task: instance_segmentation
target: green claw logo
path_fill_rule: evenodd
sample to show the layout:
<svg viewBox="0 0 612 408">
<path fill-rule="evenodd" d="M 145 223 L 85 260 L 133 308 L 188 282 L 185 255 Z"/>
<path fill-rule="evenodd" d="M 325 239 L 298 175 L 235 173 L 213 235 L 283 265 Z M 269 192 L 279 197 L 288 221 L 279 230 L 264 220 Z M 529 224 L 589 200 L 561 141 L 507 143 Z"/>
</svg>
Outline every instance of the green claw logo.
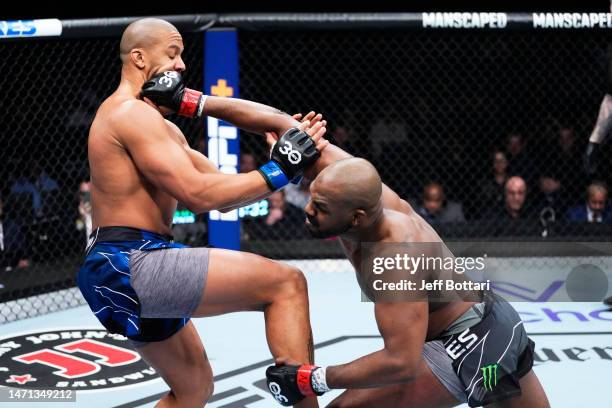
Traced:
<svg viewBox="0 0 612 408">
<path fill-rule="evenodd" d="M 497 384 L 497 373 L 498 365 L 497 363 L 491 364 L 481 368 L 483 376 L 483 382 L 485 390 L 492 391 Z"/>
</svg>

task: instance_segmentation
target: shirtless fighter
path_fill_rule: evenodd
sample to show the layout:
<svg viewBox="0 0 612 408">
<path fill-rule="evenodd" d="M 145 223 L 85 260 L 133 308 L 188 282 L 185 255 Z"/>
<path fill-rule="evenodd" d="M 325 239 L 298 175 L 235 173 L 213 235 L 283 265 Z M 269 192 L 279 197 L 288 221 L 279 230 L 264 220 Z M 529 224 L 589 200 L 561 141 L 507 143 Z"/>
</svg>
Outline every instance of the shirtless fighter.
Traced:
<svg viewBox="0 0 612 408">
<path fill-rule="evenodd" d="M 212 371 L 200 338 L 189 318 L 209 316 L 238 311 L 264 311 L 269 348 L 274 356 L 287 356 L 302 361 L 313 361 L 306 282 L 300 271 L 288 265 L 251 254 L 219 249 L 188 248 L 171 240 L 171 223 L 178 199 L 196 214 L 216 209 L 229 210 L 260 199 L 299 176 L 304 168 L 316 160 L 327 143 L 322 137 L 326 129 L 319 123 L 311 127 L 271 107 L 243 100 L 206 96 L 183 85 L 180 73 L 186 69 L 182 59 L 183 41 L 175 27 L 160 19 L 142 19 L 129 24 L 120 42 L 121 80 L 117 90 L 102 103 L 91 126 L 88 142 L 93 218 L 93 228 L 84 262 L 78 274 L 78 284 L 91 309 L 108 331 L 128 336 L 145 360 L 153 366 L 170 387 L 170 391 L 158 402 L 157 407 L 202 407 L 213 392 Z M 233 175 L 219 173 L 215 164 L 189 147 L 180 129 L 161 115 L 170 112 L 195 117 L 205 113 L 255 133 L 273 131 L 283 135 L 271 152 L 271 160 L 257 171 Z M 295 405 L 316 407 L 316 399 L 312 398 Z"/>
<path fill-rule="evenodd" d="M 275 398 L 284 405 L 289 405 L 308 395 L 319 395 L 331 389 L 349 389 L 331 403 L 329 407 L 365 407 L 388 408 L 411 407 L 450 407 L 466 402 L 471 406 L 532 407 L 549 407 L 547 397 L 532 369 L 533 343 L 527 336 L 519 316 L 508 302 L 490 293 L 471 292 L 476 297 L 467 302 L 463 296 L 445 300 L 439 290 L 425 291 L 422 301 L 388 298 L 374 291 L 362 272 L 365 243 L 372 242 L 375 248 L 396 245 L 409 247 L 419 243 L 433 243 L 452 256 L 435 231 L 402 199 L 382 182 L 375 168 L 366 160 L 355 158 L 331 144 L 312 168 L 314 179 L 310 187 L 311 199 L 305 209 L 307 217 L 306 226 L 315 237 L 339 236 L 346 255 L 354 266 L 362 291 L 375 302 L 375 316 L 385 348 L 346 364 L 327 367 L 316 367 L 287 358 L 277 360 L 277 365 L 267 368 L 268 387 Z M 427 280 L 432 281 L 437 277 L 426 275 Z"/>
</svg>

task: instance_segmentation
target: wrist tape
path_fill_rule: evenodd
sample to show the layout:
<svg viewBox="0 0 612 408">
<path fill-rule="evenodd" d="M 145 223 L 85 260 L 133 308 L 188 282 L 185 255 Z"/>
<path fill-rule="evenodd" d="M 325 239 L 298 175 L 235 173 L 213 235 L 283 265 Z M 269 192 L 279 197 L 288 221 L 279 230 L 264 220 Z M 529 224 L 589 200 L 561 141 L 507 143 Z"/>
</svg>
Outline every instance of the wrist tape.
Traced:
<svg viewBox="0 0 612 408">
<path fill-rule="evenodd" d="M 199 117 L 201 116 L 206 98 L 206 95 L 204 95 L 200 92 L 192 89 L 186 88 L 184 92 L 182 101 L 179 109 L 178 114 L 182 116 L 193 117 Z"/>
<path fill-rule="evenodd" d="M 269 162 L 261 166 L 258 170 L 263 176 L 271 190 L 275 191 L 280 189 L 289 183 L 288 178 L 278 164 L 274 161 L 269 161 Z"/>
<path fill-rule="evenodd" d="M 330 391 L 330 389 L 327 384 L 326 379 L 326 367 L 318 367 L 312 372 L 311 381 L 312 387 L 314 391 L 320 394 Z"/>
</svg>

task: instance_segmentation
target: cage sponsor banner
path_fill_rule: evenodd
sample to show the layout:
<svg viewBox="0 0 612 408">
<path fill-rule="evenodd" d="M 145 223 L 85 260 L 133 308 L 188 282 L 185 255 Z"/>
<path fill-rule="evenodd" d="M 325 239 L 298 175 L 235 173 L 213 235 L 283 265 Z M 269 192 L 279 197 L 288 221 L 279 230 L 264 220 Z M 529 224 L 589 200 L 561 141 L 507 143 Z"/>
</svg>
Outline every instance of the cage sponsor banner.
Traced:
<svg viewBox="0 0 612 408">
<path fill-rule="evenodd" d="M 36 19 L 34 20 L 18 20 L 0 21 L 0 38 L 20 38 L 35 37 L 58 36 L 62 35 L 62 24 L 60 20 L 56 19 Z"/>
<path fill-rule="evenodd" d="M 487 29 L 522 28 L 545 29 L 607 29 L 612 28 L 612 14 L 606 13 L 555 12 L 524 14 L 517 14 L 490 12 L 423 12 L 421 18 L 423 28 L 464 29 Z"/>
<path fill-rule="evenodd" d="M 612 14 L 601 12 L 553 12 L 516 13 L 463 11 L 447 12 L 434 11 L 419 13 L 301 13 L 221 14 L 168 15 L 162 17 L 178 25 L 185 32 L 199 32 L 217 25 L 252 30 L 264 29 L 269 30 L 298 29 L 368 29 L 372 30 L 391 29 L 427 29 L 476 30 L 544 30 L 556 29 L 571 30 L 606 30 L 612 28 Z M 134 18 L 118 17 L 68 20 L 50 19 L 0 21 L 0 39 L 18 39 L 47 36 L 60 36 L 68 38 L 107 37 L 117 37 Z"/>
</svg>

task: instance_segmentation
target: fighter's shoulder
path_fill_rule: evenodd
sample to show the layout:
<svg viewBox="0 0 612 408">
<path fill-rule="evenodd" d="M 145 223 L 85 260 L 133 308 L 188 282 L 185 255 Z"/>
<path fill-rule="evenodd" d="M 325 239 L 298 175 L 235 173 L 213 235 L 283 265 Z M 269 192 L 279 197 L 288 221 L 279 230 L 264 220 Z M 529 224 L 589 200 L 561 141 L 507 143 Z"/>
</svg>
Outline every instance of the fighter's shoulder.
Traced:
<svg viewBox="0 0 612 408">
<path fill-rule="evenodd" d="M 134 126 L 141 127 L 150 124 L 157 124 L 163 122 L 163 118 L 160 113 L 143 101 L 136 99 L 123 99 L 114 101 L 108 110 L 108 118 L 115 128 L 119 129 L 123 129 Z"/>
<path fill-rule="evenodd" d="M 383 190 L 382 197 L 383 205 L 386 210 L 392 210 L 401 212 L 405 214 L 411 215 L 414 211 L 409 203 L 405 200 L 400 197 L 397 193 L 392 190 L 387 186 L 383 184 Z"/>
<path fill-rule="evenodd" d="M 412 213 L 390 209 L 385 209 L 385 216 L 391 221 L 391 232 L 390 241 L 395 242 L 419 242 L 423 241 L 422 231 L 424 227 L 428 230 L 428 225 L 423 219 L 419 217 L 413 212 Z"/>
<path fill-rule="evenodd" d="M 176 124 L 171 121 L 167 119 L 164 119 L 164 120 L 166 124 L 175 135 L 181 143 L 186 144 L 187 144 L 187 141 L 182 131 Z"/>
<path fill-rule="evenodd" d="M 123 122 L 131 122 L 140 118 L 144 120 L 149 120 L 153 119 L 158 120 L 163 120 L 163 118 L 159 112 L 145 102 L 138 99 L 124 99 L 115 101 L 113 105 L 111 114 L 115 120 Z"/>
<path fill-rule="evenodd" d="M 409 223 L 412 219 L 412 213 L 402 210 L 391 208 L 385 208 L 384 210 L 385 216 L 389 217 L 393 222 L 393 224 L 402 223 Z"/>
<path fill-rule="evenodd" d="M 109 97 L 101 106 L 96 116 L 95 121 L 102 123 L 102 127 L 105 129 L 104 134 L 109 135 L 120 145 L 126 147 L 141 141 L 144 136 L 150 140 L 157 133 L 155 129 L 161 128 L 160 124 L 163 124 L 163 118 L 160 113 L 142 101 L 131 98 L 115 97 Z"/>
</svg>

